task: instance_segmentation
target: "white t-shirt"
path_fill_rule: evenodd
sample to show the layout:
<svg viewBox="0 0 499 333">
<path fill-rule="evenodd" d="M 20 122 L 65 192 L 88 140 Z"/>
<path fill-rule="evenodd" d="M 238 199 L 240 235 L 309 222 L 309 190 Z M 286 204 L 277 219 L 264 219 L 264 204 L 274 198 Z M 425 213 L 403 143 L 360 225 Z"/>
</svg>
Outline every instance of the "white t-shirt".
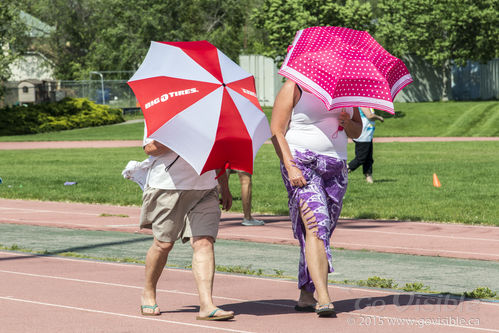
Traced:
<svg viewBox="0 0 499 333">
<path fill-rule="evenodd" d="M 285 137 L 293 155 L 295 150 L 302 151 L 309 150 L 319 154 L 333 157 L 344 160 L 347 160 L 347 146 L 348 138 L 344 130 L 338 131 L 340 111 L 328 111 L 326 107 L 322 101 L 314 95 L 303 90 L 300 99 L 293 110 L 288 130 Z M 350 107 L 345 109 L 351 118 L 353 115 L 353 108 Z"/>
<path fill-rule="evenodd" d="M 183 190 L 202 190 L 211 189 L 217 186 L 216 174 L 213 170 L 206 172 L 200 176 L 189 163 L 188 163 L 180 156 L 171 166 L 167 172 L 166 169 L 178 156 L 175 152 L 169 150 L 169 152 L 160 156 L 156 157 L 154 162 L 148 172 L 147 181 L 148 186 L 154 188 L 172 190 L 172 189 Z M 147 138 L 147 131 L 144 127 L 144 132 L 143 147 L 154 140 Z"/>
</svg>

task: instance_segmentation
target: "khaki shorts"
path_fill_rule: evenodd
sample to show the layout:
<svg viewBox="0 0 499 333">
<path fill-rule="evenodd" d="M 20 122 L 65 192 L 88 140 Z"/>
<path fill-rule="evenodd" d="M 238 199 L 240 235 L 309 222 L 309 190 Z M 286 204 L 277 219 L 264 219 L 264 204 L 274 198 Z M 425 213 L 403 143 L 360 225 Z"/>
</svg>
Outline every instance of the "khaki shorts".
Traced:
<svg viewBox="0 0 499 333">
<path fill-rule="evenodd" d="M 209 236 L 215 240 L 217 236 L 221 213 L 219 205 L 219 196 L 216 188 L 207 190 L 166 190 L 147 187 L 143 194 L 143 202 L 140 217 L 140 228 L 152 229 L 153 234 L 155 238 L 162 242 L 174 242 L 180 238 L 185 243 L 190 237 Z"/>
</svg>

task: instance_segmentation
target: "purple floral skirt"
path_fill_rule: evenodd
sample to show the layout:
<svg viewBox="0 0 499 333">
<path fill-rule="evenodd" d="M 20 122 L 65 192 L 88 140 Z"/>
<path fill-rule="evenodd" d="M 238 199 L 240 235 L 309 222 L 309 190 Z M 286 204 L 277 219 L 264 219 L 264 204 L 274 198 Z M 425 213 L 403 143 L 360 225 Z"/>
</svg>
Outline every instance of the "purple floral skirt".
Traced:
<svg viewBox="0 0 499 333">
<path fill-rule="evenodd" d="M 323 155 L 308 150 L 304 152 L 296 151 L 294 161 L 302 173 L 308 184 L 301 188 L 291 186 L 285 167 L 281 162 L 281 171 L 283 180 L 288 193 L 288 204 L 294 235 L 301 245 L 298 279 L 298 288 L 304 288 L 310 292 L 315 291 L 315 287 L 311 279 L 305 257 L 305 226 L 311 229 L 317 226 L 315 233 L 317 237 L 323 241 L 329 265 L 329 273 L 333 272 L 332 259 L 330 247 L 330 238 L 338 220 L 342 207 L 344 195 L 346 191 L 348 180 L 347 166 L 346 161 Z M 307 206 L 304 216 L 309 210 L 313 212 L 313 216 L 306 221 L 302 221 L 300 210 L 300 201 Z"/>
</svg>

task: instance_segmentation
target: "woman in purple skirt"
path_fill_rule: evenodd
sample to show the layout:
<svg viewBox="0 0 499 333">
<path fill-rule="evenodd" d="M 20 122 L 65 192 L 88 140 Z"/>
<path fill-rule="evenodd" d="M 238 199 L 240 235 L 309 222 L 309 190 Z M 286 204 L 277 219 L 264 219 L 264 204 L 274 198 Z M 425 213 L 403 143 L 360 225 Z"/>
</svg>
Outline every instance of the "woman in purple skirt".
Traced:
<svg viewBox="0 0 499 333">
<path fill-rule="evenodd" d="M 348 180 L 347 165 L 347 147 L 348 137 L 355 138 L 361 134 L 362 124 L 358 108 L 346 108 L 329 112 L 321 100 L 292 81 L 287 80 L 277 95 L 272 112 L 271 129 L 273 136 L 272 140 L 276 151 L 281 161 L 282 177 L 288 193 L 288 204 L 295 238 L 299 240 L 301 251 L 299 267 L 298 285 L 300 294 L 295 310 L 315 312 L 320 316 L 330 316 L 334 314 L 334 308 L 327 288 L 328 273 L 333 272 L 331 252 L 329 242 L 342 208 L 342 200 L 346 190 Z M 317 290 L 316 299 L 313 295 Z"/>
</svg>

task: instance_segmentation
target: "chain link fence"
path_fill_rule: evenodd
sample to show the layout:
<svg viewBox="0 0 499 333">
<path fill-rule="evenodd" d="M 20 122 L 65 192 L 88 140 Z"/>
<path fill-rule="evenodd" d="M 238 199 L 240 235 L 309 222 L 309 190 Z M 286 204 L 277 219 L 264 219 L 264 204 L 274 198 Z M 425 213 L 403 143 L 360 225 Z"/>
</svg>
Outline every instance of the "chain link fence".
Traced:
<svg viewBox="0 0 499 333">
<path fill-rule="evenodd" d="M 5 86 L 4 105 L 19 105 L 25 103 L 22 95 L 27 94 L 33 95 L 33 103 L 40 103 L 50 101 L 58 101 L 66 97 L 81 98 L 87 98 L 98 104 L 110 105 L 110 107 L 123 109 L 124 113 L 135 112 L 139 112 L 139 107 L 136 99 L 126 80 L 84 80 L 72 81 L 63 80 L 59 81 L 45 81 L 35 82 L 29 87 L 21 87 L 19 82 L 10 82 Z"/>
<path fill-rule="evenodd" d="M 136 99 L 132 91 L 129 87 L 126 80 L 87 80 L 83 81 L 59 81 L 59 90 L 63 92 L 64 97 L 72 97 L 87 98 L 99 104 L 104 104 L 119 108 L 133 108 L 138 107 Z"/>
<path fill-rule="evenodd" d="M 8 82 L 4 85 L 5 89 L 4 99 L 0 101 L 0 107 L 7 105 L 17 105 L 27 103 L 40 103 L 50 101 L 58 101 L 65 97 L 72 97 L 87 98 L 99 104 L 103 104 L 122 109 L 124 113 L 140 113 L 140 108 L 132 91 L 124 78 L 129 77 L 133 71 L 103 71 L 99 72 L 92 72 L 88 80 L 70 81 L 46 81 L 28 80 L 17 82 Z M 452 85 L 450 100 L 489 100 L 499 99 L 499 59 L 495 59 L 485 64 L 480 64 L 471 62 L 465 67 L 453 67 L 450 74 Z M 396 101 L 401 102 L 418 102 L 439 100 L 441 96 L 442 82 L 440 73 L 424 62 L 416 61 L 417 59 L 407 58 L 406 60 L 415 81 L 398 95 Z M 253 56 L 241 56 L 240 61 L 242 67 L 255 76 L 255 81 L 259 100 L 262 106 L 271 106 L 276 95 L 282 84 L 282 79 L 278 74 L 272 59 L 261 56 Z M 97 74 L 101 79 L 95 79 Z"/>
</svg>

